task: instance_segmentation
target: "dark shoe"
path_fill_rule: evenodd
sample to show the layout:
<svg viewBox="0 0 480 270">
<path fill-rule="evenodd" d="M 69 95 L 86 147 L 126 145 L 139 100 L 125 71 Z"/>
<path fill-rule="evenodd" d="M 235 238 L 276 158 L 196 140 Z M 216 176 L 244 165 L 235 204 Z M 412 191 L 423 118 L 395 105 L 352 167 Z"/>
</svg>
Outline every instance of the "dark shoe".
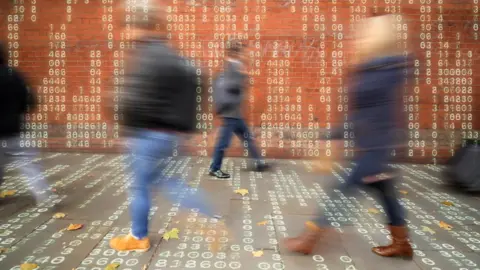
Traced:
<svg viewBox="0 0 480 270">
<path fill-rule="evenodd" d="M 230 175 L 220 170 L 216 170 L 218 171 L 210 171 L 209 174 L 210 176 L 214 176 L 215 177 L 224 179 L 229 178 L 230 178 Z"/>
<path fill-rule="evenodd" d="M 299 236 L 295 238 L 289 238 L 285 239 L 285 244 L 286 248 L 292 252 L 301 253 L 307 255 L 312 253 L 317 243 L 319 238 L 322 231 L 319 227 L 312 222 L 307 222 L 306 227 L 303 233 Z"/>
<path fill-rule="evenodd" d="M 254 170 L 257 172 L 263 172 L 269 170 L 271 167 L 272 166 L 264 162 L 259 162 L 261 163 L 256 163 L 255 166 Z"/>
<path fill-rule="evenodd" d="M 409 242 L 408 235 L 408 229 L 404 226 L 388 226 L 391 232 L 392 240 L 392 244 L 388 246 L 381 246 L 372 248 L 372 251 L 376 254 L 380 256 L 387 257 L 403 257 L 409 259 L 413 259 L 413 250 Z"/>
</svg>

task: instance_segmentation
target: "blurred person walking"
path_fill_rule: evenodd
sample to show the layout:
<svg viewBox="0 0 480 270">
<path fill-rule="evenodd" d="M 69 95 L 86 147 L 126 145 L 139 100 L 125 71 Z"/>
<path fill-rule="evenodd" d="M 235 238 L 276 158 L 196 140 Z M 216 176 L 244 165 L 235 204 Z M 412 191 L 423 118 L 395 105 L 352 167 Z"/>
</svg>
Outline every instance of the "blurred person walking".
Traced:
<svg viewBox="0 0 480 270">
<path fill-rule="evenodd" d="M 351 81 L 353 105 L 352 120 L 354 124 L 355 143 L 359 151 L 355 161 L 356 166 L 341 189 L 344 193 L 350 192 L 356 187 L 370 187 L 378 192 L 389 221 L 387 225 L 391 233 L 392 243 L 386 246 L 375 247 L 371 250 L 380 256 L 413 258 L 413 252 L 409 240 L 404 211 L 400 203 L 394 186 L 396 175 L 387 165 L 389 154 L 396 143 L 394 133 L 399 114 L 397 100 L 399 87 L 405 82 L 405 75 L 408 68 L 409 62 L 397 48 L 397 33 L 394 26 L 395 22 L 393 15 L 386 15 L 369 18 L 357 33 L 356 50 L 360 57 Z M 307 222 L 304 232 L 298 237 L 285 239 L 285 245 L 290 251 L 308 254 L 312 253 L 328 222 L 321 214 L 317 220 Z"/>
<path fill-rule="evenodd" d="M 121 98 L 120 106 L 123 116 L 123 127 L 127 129 L 127 146 L 131 154 L 132 162 L 133 179 L 130 185 L 130 214 L 132 222 L 130 234 L 113 238 L 109 243 L 112 248 L 119 251 L 147 251 L 150 247 L 150 241 L 148 237 L 149 219 L 149 213 L 151 206 L 151 188 L 160 180 L 158 186 L 170 195 L 175 191 L 184 191 L 190 187 L 181 180 L 171 179 L 165 175 L 164 171 L 174 156 L 176 151 L 181 151 L 176 147 L 183 145 L 182 139 L 185 134 L 192 133 L 196 128 L 196 113 L 195 108 L 197 95 L 196 90 L 197 85 L 196 70 L 168 44 L 167 34 L 166 7 L 159 1 L 138 1 L 132 3 L 129 8 L 133 24 L 132 33 L 136 44 L 135 50 L 131 51 L 126 73 L 125 92 Z M 205 201 L 198 188 L 181 203 L 181 207 L 198 208 L 201 213 L 211 217 L 216 217 Z M 170 196 L 171 201 L 178 197 Z"/>
<path fill-rule="evenodd" d="M 0 100 L 0 115 L 2 119 L 0 122 L 0 141 L 2 141 L 0 148 L 0 186 L 4 179 L 4 173 L 7 165 L 12 158 L 19 163 L 20 169 L 28 180 L 28 185 L 35 198 L 37 205 L 47 200 L 53 193 L 42 173 L 42 169 L 37 160 L 37 152 L 32 148 L 28 148 L 22 147 L 20 135 L 24 115 L 30 110 L 34 110 L 36 103 L 35 95 L 28 86 L 26 81 L 22 74 L 17 70 L 8 66 L 6 49 L 2 43 L 0 43 L 0 89 L 2 89 L 2 97 Z"/>
<path fill-rule="evenodd" d="M 233 134 L 237 135 L 247 147 L 251 156 L 255 160 L 254 167 L 255 171 L 264 171 L 270 167 L 260 156 L 258 151 L 252 138 L 253 136 L 244 120 L 242 110 L 242 106 L 247 88 L 248 76 L 246 69 L 246 51 L 243 43 L 237 40 L 233 40 L 228 42 L 227 56 L 224 71 L 219 74 L 215 80 L 214 85 L 214 96 L 216 113 L 222 118 L 223 123 L 218 136 L 210 169 L 209 174 L 217 178 L 230 178 L 230 175 L 221 170 L 223 158 L 226 150 L 230 145 Z"/>
</svg>

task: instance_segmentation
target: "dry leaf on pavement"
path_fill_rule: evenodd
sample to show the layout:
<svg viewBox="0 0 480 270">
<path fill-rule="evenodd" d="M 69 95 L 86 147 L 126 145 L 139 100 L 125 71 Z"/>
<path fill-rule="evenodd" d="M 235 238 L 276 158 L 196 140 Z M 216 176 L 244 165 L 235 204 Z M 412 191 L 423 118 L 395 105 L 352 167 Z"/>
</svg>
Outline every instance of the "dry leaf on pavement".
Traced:
<svg viewBox="0 0 480 270">
<path fill-rule="evenodd" d="M 369 210 L 368 208 L 368 212 L 374 214 L 378 214 L 380 211 L 379 210 L 374 208 L 370 208 Z"/>
<path fill-rule="evenodd" d="M 440 227 L 446 230 L 450 231 L 450 230 L 454 227 L 442 221 L 439 223 L 439 225 Z"/>
<path fill-rule="evenodd" d="M 108 265 L 107 265 L 104 270 L 113 270 L 117 269 L 120 265 L 119 263 L 113 263 Z"/>
<path fill-rule="evenodd" d="M 83 226 L 83 224 L 70 224 L 67 228 L 68 231 L 73 231 L 81 229 Z"/>
<path fill-rule="evenodd" d="M 0 254 L 5 253 L 9 250 L 6 248 L 0 248 Z"/>
<path fill-rule="evenodd" d="M 408 191 L 402 190 L 399 191 L 399 192 L 404 195 L 407 195 L 408 193 Z"/>
<path fill-rule="evenodd" d="M 10 196 L 12 196 L 16 194 L 16 190 L 5 190 L 7 191 L 2 191 L 0 194 L 0 198 L 4 198 Z"/>
<path fill-rule="evenodd" d="M 254 257 L 262 257 L 264 253 L 263 250 L 258 250 L 260 251 L 253 251 L 252 253 Z"/>
<path fill-rule="evenodd" d="M 268 222 L 267 220 L 259 222 L 258 221 L 257 225 L 262 226 L 266 225 Z"/>
<path fill-rule="evenodd" d="M 164 240 L 168 241 L 170 239 L 179 239 L 178 232 L 179 234 L 179 230 L 177 228 L 173 228 L 173 229 L 164 233 L 163 238 Z"/>
<path fill-rule="evenodd" d="M 38 265 L 37 264 L 25 263 L 20 265 L 20 270 L 31 270 L 38 269 Z"/>
<path fill-rule="evenodd" d="M 246 189 L 240 189 L 233 191 L 237 194 L 241 194 L 242 196 L 246 196 L 244 195 L 249 194 L 248 190 Z"/>
<path fill-rule="evenodd" d="M 435 231 L 434 231 L 430 228 L 426 226 L 423 226 L 422 230 L 423 232 L 427 232 L 433 235 L 434 233 L 435 235 Z"/>
<path fill-rule="evenodd" d="M 53 215 L 53 218 L 58 219 L 64 218 L 66 215 L 65 213 L 57 213 Z"/>
<path fill-rule="evenodd" d="M 446 206 L 453 206 L 454 204 L 452 202 L 448 201 L 443 201 L 442 204 Z"/>
</svg>

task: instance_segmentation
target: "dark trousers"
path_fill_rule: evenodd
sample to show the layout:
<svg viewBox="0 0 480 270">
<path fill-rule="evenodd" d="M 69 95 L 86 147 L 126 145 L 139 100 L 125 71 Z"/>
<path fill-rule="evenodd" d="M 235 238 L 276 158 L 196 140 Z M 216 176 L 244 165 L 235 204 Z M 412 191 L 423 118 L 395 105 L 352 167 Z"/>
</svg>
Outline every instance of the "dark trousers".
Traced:
<svg viewBox="0 0 480 270">
<path fill-rule="evenodd" d="M 225 151 L 230 145 L 233 134 L 236 134 L 248 149 L 251 157 L 253 157 L 257 161 L 261 160 L 258 152 L 253 141 L 252 136 L 244 120 L 235 118 L 224 118 L 223 121 L 223 126 L 222 126 L 219 134 L 214 152 L 213 160 L 210 168 L 213 172 L 221 169 L 222 163 L 224 156 Z"/>
<path fill-rule="evenodd" d="M 394 179 L 386 180 L 364 185 L 362 179 L 365 177 L 387 172 L 391 172 L 386 165 L 389 151 L 381 149 L 363 152 L 357 160 L 355 168 L 346 181 L 339 189 L 346 195 L 356 190 L 356 188 L 360 188 L 365 186 L 371 188 L 377 192 L 385 210 L 388 219 L 388 224 L 395 226 L 405 226 L 405 216 L 403 207 L 400 205 L 397 192 L 394 186 Z M 315 221 L 318 226 L 325 226 L 329 224 L 325 217 L 322 214 L 321 217 Z"/>
</svg>

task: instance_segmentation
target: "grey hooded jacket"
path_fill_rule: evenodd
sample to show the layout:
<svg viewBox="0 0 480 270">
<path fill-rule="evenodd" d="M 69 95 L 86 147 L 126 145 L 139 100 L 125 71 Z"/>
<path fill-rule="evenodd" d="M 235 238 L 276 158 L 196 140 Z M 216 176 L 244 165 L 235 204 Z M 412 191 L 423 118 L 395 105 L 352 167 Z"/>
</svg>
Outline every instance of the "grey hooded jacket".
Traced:
<svg viewBox="0 0 480 270">
<path fill-rule="evenodd" d="M 226 64 L 225 70 L 214 87 L 215 87 L 214 95 L 215 105 L 217 108 L 217 112 L 220 117 L 227 118 L 242 118 L 242 105 L 245 95 L 247 80 L 247 75 L 241 72 L 241 63 L 233 61 L 228 61 Z"/>
</svg>

